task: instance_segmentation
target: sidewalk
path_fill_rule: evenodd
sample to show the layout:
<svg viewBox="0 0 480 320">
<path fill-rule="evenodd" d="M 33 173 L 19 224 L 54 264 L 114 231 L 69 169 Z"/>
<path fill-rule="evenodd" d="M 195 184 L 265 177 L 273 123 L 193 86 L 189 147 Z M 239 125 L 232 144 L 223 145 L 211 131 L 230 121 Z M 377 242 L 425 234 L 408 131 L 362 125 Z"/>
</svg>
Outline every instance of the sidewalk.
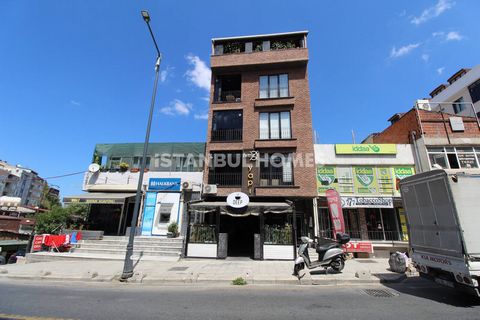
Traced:
<svg viewBox="0 0 480 320">
<path fill-rule="evenodd" d="M 246 259 L 211 260 L 207 259 L 184 259 L 176 262 L 140 261 L 136 266 L 134 275 L 128 282 L 156 285 L 230 285 L 233 279 L 240 277 L 244 278 L 248 284 L 339 285 L 372 284 L 390 282 L 399 282 L 405 279 L 406 275 L 388 271 L 388 259 L 354 259 L 346 261 L 346 266 L 342 273 L 337 274 L 332 271 L 326 274 L 323 269 L 307 270 L 301 280 L 292 275 L 293 261 L 257 261 Z M 80 260 L 78 261 L 56 261 L 25 264 L 0 266 L 0 279 L 11 279 L 65 281 L 104 282 L 118 281 L 123 269 L 123 261 L 102 261 Z"/>
</svg>

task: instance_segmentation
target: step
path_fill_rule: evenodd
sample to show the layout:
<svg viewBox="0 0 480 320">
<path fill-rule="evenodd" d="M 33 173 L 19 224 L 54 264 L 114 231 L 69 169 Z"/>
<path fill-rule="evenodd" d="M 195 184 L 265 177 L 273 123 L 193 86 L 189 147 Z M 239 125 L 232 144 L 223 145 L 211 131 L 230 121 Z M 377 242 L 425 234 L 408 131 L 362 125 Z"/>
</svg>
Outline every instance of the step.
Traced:
<svg viewBox="0 0 480 320">
<path fill-rule="evenodd" d="M 72 253 L 101 254 L 99 255 L 106 254 L 110 254 L 125 255 L 125 249 L 123 250 L 98 249 L 88 249 L 76 248 L 71 251 Z M 138 254 L 142 251 L 143 256 L 180 256 L 181 252 L 179 251 L 163 251 L 143 250 L 139 250 L 134 248 L 134 254 Z"/>
<path fill-rule="evenodd" d="M 183 244 L 183 240 L 173 240 L 175 241 L 169 240 L 170 241 L 164 240 L 151 240 L 139 239 L 135 239 L 134 243 L 145 244 L 153 244 L 151 245 L 158 244 L 178 244 L 182 245 Z M 125 245 L 129 242 L 126 240 L 80 240 L 79 243 L 94 243 L 115 244 L 125 244 Z"/>
<path fill-rule="evenodd" d="M 125 257 L 125 254 L 121 255 L 116 254 L 114 255 L 110 255 L 74 253 L 64 253 L 42 252 L 38 252 L 36 253 L 28 253 L 26 256 L 26 263 L 44 262 L 53 261 L 63 261 L 68 260 L 75 261 L 90 260 L 113 261 L 123 261 Z M 143 261 L 157 261 L 161 262 L 178 261 L 180 256 L 142 256 L 140 260 Z M 135 261 L 139 259 L 139 256 L 134 254 L 131 260 Z"/>
<path fill-rule="evenodd" d="M 94 244 L 83 244 L 73 247 L 77 249 L 79 249 L 77 248 L 88 249 L 101 249 L 120 250 L 124 250 L 126 249 L 126 245 L 114 245 Z M 149 245 L 149 246 L 134 244 L 134 248 L 139 250 L 168 251 L 180 251 L 182 250 L 182 246 L 153 246 Z"/>
</svg>

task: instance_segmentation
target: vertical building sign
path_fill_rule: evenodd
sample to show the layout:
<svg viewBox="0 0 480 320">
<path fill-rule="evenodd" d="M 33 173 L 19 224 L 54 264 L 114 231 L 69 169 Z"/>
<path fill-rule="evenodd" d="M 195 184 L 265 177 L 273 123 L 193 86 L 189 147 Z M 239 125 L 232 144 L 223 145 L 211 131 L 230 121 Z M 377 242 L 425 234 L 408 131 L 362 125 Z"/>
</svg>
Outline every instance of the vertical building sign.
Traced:
<svg viewBox="0 0 480 320">
<path fill-rule="evenodd" d="M 147 236 L 148 236 L 152 235 L 153 221 L 155 213 L 155 210 L 157 194 L 156 192 L 147 192 L 146 194 L 143 214 L 141 234 Z"/>
<path fill-rule="evenodd" d="M 355 193 L 362 194 L 376 194 L 378 191 L 376 176 L 374 172 L 374 167 L 354 167 L 354 181 Z"/>
<path fill-rule="evenodd" d="M 337 233 L 345 233 L 345 226 L 343 214 L 342 210 L 341 199 L 337 191 L 333 189 L 326 190 L 326 196 L 331 217 L 332 221 L 332 225 L 334 229 L 335 238 Z"/>
</svg>

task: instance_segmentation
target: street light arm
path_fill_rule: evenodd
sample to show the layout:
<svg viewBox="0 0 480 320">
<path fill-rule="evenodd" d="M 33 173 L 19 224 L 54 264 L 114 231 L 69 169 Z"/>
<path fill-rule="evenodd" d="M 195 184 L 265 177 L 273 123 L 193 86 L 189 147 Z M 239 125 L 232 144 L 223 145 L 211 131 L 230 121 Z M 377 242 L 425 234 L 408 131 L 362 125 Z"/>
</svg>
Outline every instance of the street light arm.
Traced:
<svg viewBox="0 0 480 320">
<path fill-rule="evenodd" d="M 159 49 L 155 38 L 149 22 L 150 21 L 146 21 L 146 23 L 148 27 L 149 31 L 155 46 L 157 53 L 157 57 L 160 58 L 161 58 L 161 54 Z"/>
</svg>

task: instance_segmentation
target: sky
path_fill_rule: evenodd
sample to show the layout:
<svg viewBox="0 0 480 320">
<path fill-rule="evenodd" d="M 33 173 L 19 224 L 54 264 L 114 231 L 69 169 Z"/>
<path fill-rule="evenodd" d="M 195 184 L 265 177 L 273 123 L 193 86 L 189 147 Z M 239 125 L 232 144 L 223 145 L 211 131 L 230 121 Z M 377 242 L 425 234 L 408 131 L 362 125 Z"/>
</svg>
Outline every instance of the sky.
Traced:
<svg viewBox="0 0 480 320">
<path fill-rule="evenodd" d="M 313 122 L 319 143 L 352 143 L 352 129 L 358 143 L 370 133 L 382 131 L 388 124 L 387 119 L 395 113 L 409 110 L 417 99 L 421 99 L 461 68 L 480 64 L 480 35 L 478 24 L 479 0 L 368 1 L 340 0 L 319 1 L 245 0 L 241 1 L 97 0 L 0 0 L 0 116 L 3 135 L 0 139 L 0 159 L 34 169 L 41 177 L 48 178 L 87 170 L 96 143 L 143 142 L 154 79 L 155 50 L 140 11 L 146 8 L 151 14 L 151 25 L 163 56 L 150 142 L 206 141 L 210 68 L 211 38 L 308 30 L 309 76 Z M 61 196 L 81 194 L 82 174 L 48 180 L 49 184 L 60 186 Z"/>
</svg>

